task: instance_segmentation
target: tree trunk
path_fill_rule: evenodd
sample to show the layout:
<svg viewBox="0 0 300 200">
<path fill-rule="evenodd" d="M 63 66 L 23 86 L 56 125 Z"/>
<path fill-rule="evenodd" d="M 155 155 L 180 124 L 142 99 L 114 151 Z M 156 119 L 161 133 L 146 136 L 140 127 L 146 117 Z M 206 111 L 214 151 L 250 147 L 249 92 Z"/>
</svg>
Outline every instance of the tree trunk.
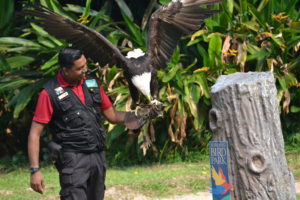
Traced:
<svg viewBox="0 0 300 200">
<path fill-rule="evenodd" d="M 210 117 L 210 127 L 214 133 L 213 141 L 228 141 L 229 157 L 229 171 L 230 183 L 234 186 L 234 190 L 232 191 L 231 200 L 296 200 L 295 186 L 292 174 L 289 172 L 284 151 L 284 145 L 278 108 L 277 94 L 272 73 L 268 72 L 256 73 L 250 72 L 248 73 L 237 73 L 220 77 L 212 88 L 211 92 L 212 102 L 212 108 L 209 113 Z"/>
</svg>

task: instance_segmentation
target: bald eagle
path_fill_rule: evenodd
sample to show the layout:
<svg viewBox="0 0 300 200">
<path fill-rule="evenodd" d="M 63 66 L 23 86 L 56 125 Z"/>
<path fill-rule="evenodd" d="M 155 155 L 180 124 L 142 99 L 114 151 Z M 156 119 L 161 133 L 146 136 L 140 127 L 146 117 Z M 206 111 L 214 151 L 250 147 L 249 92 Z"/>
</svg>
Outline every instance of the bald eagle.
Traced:
<svg viewBox="0 0 300 200">
<path fill-rule="evenodd" d="M 97 62 L 102 66 L 109 64 L 111 66 L 115 65 L 119 67 L 123 68 L 124 75 L 128 82 L 130 93 L 134 103 L 139 101 L 139 91 L 146 96 L 149 101 L 157 102 L 158 92 L 159 87 L 157 77 L 157 70 L 161 68 L 165 68 L 178 42 L 182 36 L 192 33 L 199 29 L 204 20 L 219 11 L 200 8 L 203 5 L 209 5 L 221 2 L 223 0 L 172 0 L 171 2 L 161 7 L 152 14 L 149 23 L 147 50 L 144 54 L 142 51 L 140 57 L 125 56 L 108 40 L 102 35 L 94 30 L 60 15 L 40 5 L 33 5 L 34 10 L 24 10 L 21 14 L 37 17 L 34 22 L 45 29 L 50 34 L 59 39 L 63 39 L 72 44 L 72 47 L 82 50 L 86 56 Z"/>
</svg>

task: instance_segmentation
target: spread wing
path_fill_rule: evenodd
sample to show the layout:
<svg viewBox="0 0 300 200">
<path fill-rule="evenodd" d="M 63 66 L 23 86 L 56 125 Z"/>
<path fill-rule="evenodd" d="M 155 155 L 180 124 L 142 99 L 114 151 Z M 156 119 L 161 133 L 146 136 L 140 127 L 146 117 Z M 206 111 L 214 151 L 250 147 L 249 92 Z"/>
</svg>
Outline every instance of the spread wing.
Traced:
<svg viewBox="0 0 300 200">
<path fill-rule="evenodd" d="M 150 24 L 148 37 L 147 52 L 152 62 L 152 66 L 157 69 L 166 67 L 167 63 L 171 57 L 176 46 L 180 38 L 184 35 L 186 35 L 198 30 L 205 19 L 218 12 L 219 11 L 201 8 L 198 6 L 212 4 L 221 2 L 223 0 L 173 0 L 168 4 L 162 7 L 152 14 L 150 21 Z"/>
<path fill-rule="evenodd" d="M 94 30 L 87 27 L 79 23 L 66 18 L 52 11 L 45 7 L 39 5 L 35 5 L 29 4 L 36 10 L 25 10 L 19 13 L 22 15 L 27 15 L 37 17 L 33 22 L 44 28 L 48 33 L 56 37 L 56 38 L 65 40 L 72 44 L 72 47 L 82 50 L 86 56 L 91 58 L 95 62 L 99 62 L 100 65 L 103 66 L 107 64 L 112 65 L 116 65 L 120 67 L 124 67 L 126 62 L 126 58 L 122 55 L 120 51 L 102 35 Z"/>
</svg>

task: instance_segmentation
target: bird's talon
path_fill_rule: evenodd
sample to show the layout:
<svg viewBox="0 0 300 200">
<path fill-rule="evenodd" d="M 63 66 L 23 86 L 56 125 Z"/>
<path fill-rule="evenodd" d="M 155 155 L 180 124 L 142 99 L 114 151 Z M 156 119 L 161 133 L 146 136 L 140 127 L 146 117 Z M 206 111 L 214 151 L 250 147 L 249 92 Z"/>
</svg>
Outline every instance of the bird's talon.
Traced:
<svg viewBox="0 0 300 200">
<path fill-rule="evenodd" d="M 162 104 L 163 103 L 155 99 L 151 101 L 151 104 L 153 104 L 157 106 Z"/>
<path fill-rule="evenodd" d="M 141 108 L 140 106 L 137 106 L 134 111 L 135 115 L 138 116 L 138 113 Z"/>
</svg>

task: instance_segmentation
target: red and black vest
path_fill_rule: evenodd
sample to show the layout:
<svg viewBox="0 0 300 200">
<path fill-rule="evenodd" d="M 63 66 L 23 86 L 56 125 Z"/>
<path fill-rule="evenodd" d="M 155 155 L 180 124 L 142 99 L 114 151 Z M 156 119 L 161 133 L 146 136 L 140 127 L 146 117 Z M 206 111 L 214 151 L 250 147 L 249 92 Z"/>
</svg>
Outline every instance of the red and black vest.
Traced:
<svg viewBox="0 0 300 200">
<path fill-rule="evenodd" d="M 96 79 L 86 79 L 82 86 L 86 104 L 83 104 L 76 94 L 72 91 L 70 87 L 61 87 L 55 78 L 54 78 L 44 85 L 44 89 L 48 92 L 53 108 L 53 114 L 49 126 L 51 132 L 53 136 L 53 139 L 56 143 L 61 144 L 64 151 L 73 151 L 86 153 L 100 151 L 104 150 L 105 140 L 105 131 L 102 125 L 102 117 L 100 109 L 101 97 L 98 83 Z"/>
</svg>

